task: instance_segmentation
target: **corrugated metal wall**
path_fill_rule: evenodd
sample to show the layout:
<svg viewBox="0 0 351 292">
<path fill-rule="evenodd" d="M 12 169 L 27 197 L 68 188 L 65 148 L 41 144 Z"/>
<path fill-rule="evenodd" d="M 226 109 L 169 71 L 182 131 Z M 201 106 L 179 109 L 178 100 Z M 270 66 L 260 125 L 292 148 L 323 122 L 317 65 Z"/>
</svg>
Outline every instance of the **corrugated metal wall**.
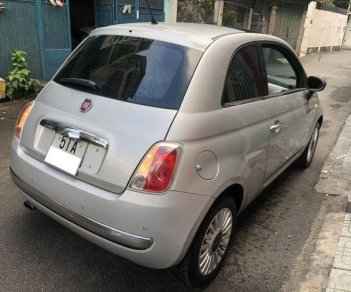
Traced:
<svg viewBox="0 0 351 292">
<path fill-rule="evenodd" d="M 11 54 L 14 48 L 22 50 L 28 53 L 27 61 L 33 73 L 33 76 L 40 77 L 41 75 L 41 65 L 39 48 L 37 36 L 36 19 L 35 20 L 36 12 L 35 14 L 36 5 L 35 1 L 25 0 L 4 0 L 5 12 L 0 14 L 0 76 L 5 78 L 12 67 L 11 62 Z"/>
</svg>

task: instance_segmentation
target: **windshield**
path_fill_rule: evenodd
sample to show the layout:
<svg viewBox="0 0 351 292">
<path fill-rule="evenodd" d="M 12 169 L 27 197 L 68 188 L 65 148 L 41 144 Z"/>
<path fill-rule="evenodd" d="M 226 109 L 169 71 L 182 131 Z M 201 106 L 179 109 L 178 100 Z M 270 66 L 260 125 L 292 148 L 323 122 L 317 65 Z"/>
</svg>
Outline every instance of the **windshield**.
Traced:
<svg viewBox="0 0 351 292">
<path fill-rule="evenodd" d="M 119 100 L 156 107 L 174 109 L 179 109 L 181 103 L 191 78 L 203 52 L 198 50 L 174 44 L 156 40 L 125 36 L 107 35 L 89 37 L 69 59 L 54 79 L 57 83 L 84 91 Z"/>
</svg>

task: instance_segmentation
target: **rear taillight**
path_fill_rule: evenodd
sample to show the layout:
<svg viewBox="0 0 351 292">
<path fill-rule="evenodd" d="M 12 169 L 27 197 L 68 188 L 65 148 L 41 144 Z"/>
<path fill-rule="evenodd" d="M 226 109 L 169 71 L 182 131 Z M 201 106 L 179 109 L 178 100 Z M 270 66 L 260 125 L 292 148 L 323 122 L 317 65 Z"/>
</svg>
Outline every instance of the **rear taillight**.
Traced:
<svg viewBox="0 0 351 292">
<path fill-rule="evenodd" d="M 155 145 L 150 149 L 141 162 L 138 167 L 132 178 L 130 185 L 131 188 L 148 192 L 159 193 L 167 191 L 171 185 L 182 153 L 180 144 L 163 142 Z"/>
<path fill-rule="evenodd" d="M 27 103 L 22 110 L 22 111 L 17 120 L 15 127 L 14 133 L 17 138 L 20 139 L 21 133 L 25 123 L 31 111 L 34 104 L 34 101 Z"/>
</svg>

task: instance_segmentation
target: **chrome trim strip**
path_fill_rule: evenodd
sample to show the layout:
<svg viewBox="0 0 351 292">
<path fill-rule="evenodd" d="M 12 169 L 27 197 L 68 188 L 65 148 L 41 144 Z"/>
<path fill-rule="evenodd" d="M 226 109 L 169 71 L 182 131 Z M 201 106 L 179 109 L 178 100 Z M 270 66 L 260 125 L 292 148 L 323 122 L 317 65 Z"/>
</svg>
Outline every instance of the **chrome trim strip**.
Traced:
<svg viewBox="0 0 351 292">
<path fill-rule="evenodd" d="M 44 119 L 40 121 L 40 125 L 49 129 L 53 130 L 57 133 L 61 134 L 64 136 L 74 139 L 84 140 L 85 141 L 107 149 L 108 147 L 108 141 L 105 139 L 83 130 L 75 128 L 72 127 L 63 123 L 47 119 Z"/>
<path fill-rule="evenodd" d="M 136 235 L 121 231 L 98 222 L 92 219 L 78 213 L 51 199 L 46 196 L 18 177 L 10 167 L 10 173 L 13 181 L 23 192 L 35 201 L 61 217 L 90 232 L 105 239 L 120 245 L 126 247 L 136 250 L 145 250 L 151 247 L 153 243 L 153 239 Z"/>
<path fill-rule="evenodd" d="M 279 92 L 275 93 L 274 93 L 270 95 L 263 96 L 264 101 L 265 100 L 278 97 L 285 96 L 290 94 L 297 93 L 305 91 L 307 91 L 307 88 L 295 88 L 297 89 L 292 89 Z M 306 93 L 307 95 L 307 92 Z"/>
</svg>

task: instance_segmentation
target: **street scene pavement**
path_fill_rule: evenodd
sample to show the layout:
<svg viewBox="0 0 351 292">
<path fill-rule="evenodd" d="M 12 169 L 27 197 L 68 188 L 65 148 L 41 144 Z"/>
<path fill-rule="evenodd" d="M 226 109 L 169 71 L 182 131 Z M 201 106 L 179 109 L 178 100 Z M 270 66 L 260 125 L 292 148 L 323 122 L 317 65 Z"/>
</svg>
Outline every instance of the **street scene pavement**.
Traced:
<svg viewBox="0 0 351 292">
<path fill-rule="evenodd" d="M 340 134 L 337 142 L 333 150 L 324 165 L 322 172 L 321 178 L 316 187 L 317 191 L 321 191 L 325 193 L 336 195 L 345 195 L 348 199 L 346 210 L 346 214 L 343 216 L 340 214 L 343 219 L 341 228 L 337 225 L 332 227 L 341 233 L 339 239 L 337 249 L 335 253 L 332 271 L 331 272 L 326 291 L 332 292 L 337 291 L 351 291 L 351 116 L 349 116 Z"/>
<path fill-rule="evenodd" d="M 312 165 L 306 171 L 292 165 L 252 203 L 240 216 L 234 244 L 220 273 L 206 291 L 319 291 L 328 287 L 329 291 L 347 291 L 347 282 L 350 276 L 350 215 L 344 215 L 348 205 L 347 190 L 350 186 L 349 166 L 351 157 L 346 144 L 351 135 L 351 120 L 343 127 L 351 112 L 351 51 L 345 51 L 309 55 L 301 59 L 308 75 L 320 76 L 326 80 L 329 85 L 319 95 L 324 111 L 324 121 L 321 129 L 319 142 Z M 12 182 L 9 174 L 10 148 L 14 125 L 18 114 L 25 101 L 21 100 L 14 103 L 0 103 L 0 233 L 0 291 L 187 291 L 187 288 L 166 270 L 154 270 L 141 267 L 106 251 L 83 239 L 38 211 L 32 212 L 23 207 L 23 200 L 19 191 Z M 341 144 L 336 144 L 340 133 Z"/>
</svg>

